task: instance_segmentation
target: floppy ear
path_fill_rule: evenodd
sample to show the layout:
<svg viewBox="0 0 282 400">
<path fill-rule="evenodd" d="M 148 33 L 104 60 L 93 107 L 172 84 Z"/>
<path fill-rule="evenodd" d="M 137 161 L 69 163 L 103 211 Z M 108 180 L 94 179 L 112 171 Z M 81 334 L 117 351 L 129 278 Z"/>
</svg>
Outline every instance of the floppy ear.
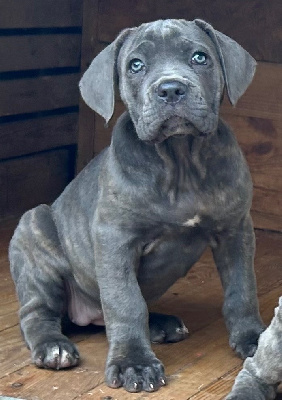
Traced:
<svg viewBox="0 0 282 400">
<path fill-rule="evenodd" d="M 117 78 L 116 63 L 119 51 L 125 39 L 132 29 L 123 30 L 116 39 L 96 56 L 80 80 L 79 85 L 81 95 L 87 105 L 103 117 L 108 122 L 112 117 L 114 109 L 114 89 Z"/>
<path fill-rule="evenodd" d="M 215 45 L 217 50 L 224 76 L 227 91 L 229 99 L 232 105 L 235 105 L 238 100 L 246 90 L 253 78 L 256 67 L 256 62 L 254 58 L 235 41 L 222 33 L 214 29 L 211 25 L 204 21 L 199 19 L 194 20 L 195 24 L 208 34 Z"/>
</svg>

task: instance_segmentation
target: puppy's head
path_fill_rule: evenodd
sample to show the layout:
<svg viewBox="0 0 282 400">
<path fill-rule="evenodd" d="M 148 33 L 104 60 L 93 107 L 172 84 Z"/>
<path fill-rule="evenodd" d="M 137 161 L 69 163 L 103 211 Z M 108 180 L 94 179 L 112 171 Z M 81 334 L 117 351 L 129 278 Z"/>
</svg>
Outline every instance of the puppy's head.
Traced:
<svg viewBox="0 0 282 400">
<path fill-rule="evenodd" d="M 225 86 L 231 103 L 235 104 L 251 82 L 255 71 L 256 61 L 237 43 L 223 34 L 215 30 L 207 23 L 201 20 L 190 21 L 180 20 L 160 20 L 123 31 L 112 44 L 105 48 L 94 60 L 80 81 L 80 90 L 85 102 L 108 121 L 112 116 L 114 108 L 114 85 L 118 82 L 121 97 L 129 112 L 140 139 L 153 143 L 160 142 L 173 135 L 206 135 L 215 131 L 218 123 L 219 106 Z"/>
</svg>

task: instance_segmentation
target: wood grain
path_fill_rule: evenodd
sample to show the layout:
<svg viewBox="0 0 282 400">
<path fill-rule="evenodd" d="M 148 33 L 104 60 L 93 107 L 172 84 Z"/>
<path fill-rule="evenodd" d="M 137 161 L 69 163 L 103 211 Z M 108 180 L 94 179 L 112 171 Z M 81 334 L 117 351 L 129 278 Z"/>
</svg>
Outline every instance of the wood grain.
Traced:
<svg viewBox="0 0 282 400">
<path fill-rule="evenodd" d="M 79 97 L 78 83 L 79 79 L 79 74 L 75 74 L 57 75 L 53 76 L 48 75 L 31 78 L 10 80 L 0 80 L 0 91 L 1 95 L 0 100 L 0 116 L 6 116 L 43 111 L 50 110 L 78 105 Z"/>
<path fill-rule="evenodd" d="M 282 220 L 282 216 L 272 215 L 268 212 L 259 211 L 253 210 L 251 210 L 251 214 L 253 219 L 254 225 L 256 227 L 260 229 L 270 230 L 275 231 L 277 231 L 281 232 Z"/>
<path fill-rule="evenodd" d="M 4 159 L 16 157 L 64 146 L 76 144 L 78 132 L 78 112 L 56 115 L 39 118 L 33 118 L 21 121 L 17 121 L 0 124 L 0 159 Z"/>
<path fill-rule="evenodd" d="M 0 36 L 0 57 L 1 61 L 0 66 L 0 72 L 15 71 L 21 71 L 39 69 L 43 69 L 69 67 L 79 67 L 80 63 L 80 56 L 81 34 L 51 34 L 47 35 Z"/>
<path fill-rule="evenodd" d="M 239 0 L 235 2 L 224 2 L 221 0 L 210 1 L 202 0 L 195 1 L 191 0 L 163 0 L 145 1 L 137 3 L 132 0 L 123 0 L 119 2 L 118 10 L 114 0 L 104 0 L 100 2 L 99 19 L 99 40 L 106 42 L 111 42 L 122 29 L 132 26 L 136 26 L 143 22 L 151 21 L 156 19 L 177 18 L 183 18 L 187 20 L 192 20 L 195 18 L 201 18 L 211 23 L 215 28 L 231 37 L 239 43 L 258 60 L 263 61 L 269 61 L 278 63 L 282 63 L 281 46 L 281 24 L 282 4 L 280 0 L 272 0 L 270 3 L 263 0 Z"/>
<path fill-rule="evenodd" d="M 17 215 L 41 203 L 50 203 L 58 196 L 69 182 L 73 176 L 74 160 L 74 150 L 71 146 L 66 148 L 53 150 L 21 158 L 4 161 L 0 162 L 1 201 L 0 218 L 6 216 Z"/>
<path fill-rule="evenodd" d="M 152 21 L 156 18 L 156 14 L 155 9 L 157 1 L 155 0 L 144 0 L 141 2 L 136 2 L 133 0 L 123 0 L 118 3 L 118 8 L 115 0 L 109 0 L 103 1 L 99 0 L 99 11 L 98 36 L 98 40 L 102 42 L 112 42 L 120 31 L 128 27 L 138 26 L 142 23 Z"/>
<path fill-rule="evenodd" d="M 254 187 L 254 195 L 252 209 L 255 227 L 282 231 L 281 199 L 282 195 L 282 184 L 280 179 L 282 172 L 282 119 L 278 118 L 269 119 L 263 118 L 239 116 L 232 114 L 223 114 L 224 118 L 232 128 L 236 135 L 248 162 L 252 176 Z"/>
<path fill-rule="evenodd" d="M 88 163 L 93 157 L 95 153 L 94 139 L 96 134 L 96 117 L 94 113 L 84 102 L 80 96 L 79 109 L 79 125 L 78 148 L 76 167 L 76 173 L 80 172 Z M 81 59 L 81 70 L 83 73 L 87 69 L 95 55 L 99 52 L 97 48 L 98 44 L 97 31 L 99 17 L 98 0 L 85 0 L 83 6 L 83 27 L 82 36 Z"/>
<path fill-rule="evenodd" d="M 278 54 L 281 47 L 281 33 L 280 29 L 281 23 L 282 3 L 278 0 L 267 2 L 260 0 L 239 0 L 235 2 L 225 2 L 221 0 L 210 1 L 202 0 L 195 2 L 191 0 L 184 1 L 180 0 L 173 1 L 169 0 L 156 0 L 156 12 L 159 18 L 184 18 L 190 20 L 197 18 L 203 19 L 211 23 L 217 30 L 222 32 L 231 37 L 239 43 L 259 61 L 263 61 L 282 62 L 282 55 Z"/>
<path fill-rule="evenodd" d="M 239 100 L 235 107 L 230 106 L 227 96 L 226 95 L 221 108 L 223 115 L 228 114 L 252 117 L 258 118 L 275 119 L 281 120 L 282 110 L 282 95 L 281 91 L 282 83 L 282 64 L 264 63 L 262 62 L 258 64 L 255 76 L 251 84 L 243 96 Z"/>
<path fill-rule="evenodd" d="M 18 214 L 39 203 L 53 201 L 64 188 L 73 175 L 75 156 L 73 145 L 77 144 L 79 94 L 78 87 L 80 60 L 82 13 L 83 2 L 76 0 L 38 0 L 4 1 L 0 0 L 0 134 L 0 184 L 1 188 L 0 205 L 0 220 L 14 214 Z M 51 150 L 43 155 L 39 152 Z M 20 155 L 21 159 L 11 159 Z M 59 149 L 64 146 L 68 148 Z"/>
<path fill-rule="evenodd" d="M 16 318 L 16 306 L 14 288 L 8 272 L 6 249 L 15 224 L 10 225 L 1 224 L 0 230 L 0 322 L 3 315 L 6 326 L 0 332 L 0 395 L 24 398 L 28 400 L 47 400 L 51 396 L 56 400 L 72 400 L 77 399 L 114 400 L 208 400 L 212 399 L 223 400 L 230 389 L 242 363 L 229 348 L 227 334 L 221 314 L 222 294 L 220 283 L 209 251 L 205 253 L 201 259 L 184 278 L 178 281 L 154 306 L 154 310 L 180 315 L 188 326 L 191 334 L 188 339 L 177 344 L 154 345 L 154 349 L 165 365 L 169 378 L 168 386 L 155 393 L 146 393 L 130 394 L 121 389 L 117 390 L 109 389 L 104 383 L 104 365 L 108 347 L 104 332 L 72 334 L 72 340 L 78 345 L 82 359 L 80 366 L 71 370 L 57 371 L 39 370 L 31 364 L 29 352 L 26 348 L 21 337 L 18 326 L 14 326 Z M 261 312 L 265 322 L 269 323 L 281 292 L 282 276 L 281 260 L 282 256 L 282 234 L 257 231 L 257 253 L 255 261 Z"/>
<path fill-rule="evenodd" d="M 64 27 L 81 26 L 82 22 L 82 10 L 81 1 L 77 0 L 20 0 L 22 1 L 14 0 L 4 1 L 6 0 L 0 0 L 0 29 L 36 28 L 57 27 Z"/>
<path fill-rule="evenodd" d="M 96 124 L 96 133 L 94 139 L 94 144 L 95 154 L 97 154 L 107 146 L 110 144 L 112 132 L 114 126 L 119 116 L 125 111 L 125 107 L 123 103 L 120 101 L 116 101 L 114 113 L 112 118 L 109 122 L 107 127 L 104 120 L 101 116 L 97 115 L 95 116 Z"/>
</svg>

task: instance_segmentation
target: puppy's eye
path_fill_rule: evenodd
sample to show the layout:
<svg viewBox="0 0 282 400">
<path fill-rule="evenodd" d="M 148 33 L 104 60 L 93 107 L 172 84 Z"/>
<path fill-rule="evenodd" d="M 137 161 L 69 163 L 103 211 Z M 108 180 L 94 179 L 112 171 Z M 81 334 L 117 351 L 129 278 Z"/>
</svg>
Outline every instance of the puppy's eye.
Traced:
<svg viewBox="0 0 282 400">
<path fill-rule="evenodd" d="M 134 58 L 136 59 L 131 60 L 129 66 L 129 68 L 130 72 L 135 73 L 137 73 L 145 69 L 145 65 L 140 59 Z"/>
<path fill-rule="evenodd" d="M 199 52 L 195 52 L 192 57 L 192 64 L 202 65 L 206 65 L 207 63 L 207 55 L 203 52 L 197 51 Z"/>
</svg>

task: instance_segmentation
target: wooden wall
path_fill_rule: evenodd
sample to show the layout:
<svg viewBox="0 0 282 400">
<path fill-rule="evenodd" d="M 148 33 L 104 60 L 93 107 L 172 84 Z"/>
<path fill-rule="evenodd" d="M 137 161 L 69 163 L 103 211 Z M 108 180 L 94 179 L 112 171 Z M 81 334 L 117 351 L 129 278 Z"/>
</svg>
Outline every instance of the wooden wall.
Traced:
<svg viewBox="0 0 282 400">
<path fill-rule="evenodd" d="M 145 0 L 138 2 L 131 0 L 84 0 L 84 15 L 81 69 L 85 70 L 94 56 L 106 45 L 112 41 L 123 28 L 159 18 L 184 18 L 190 20 L 197 18 L 205 19 L 218 29 L 237 41 L 259 61 L 257 73 L 251 86 L 234 109 L 225 100 L 222 110 L 222 116 L 234 129 L 249 163 L 255 188 L 252 212 L 256 227 L 282 231 L 282 111 L 282 35 L 281 26 L 282 4 L 281 0 L 239 0 L 235 1 L 213 0 Z M 78 159 L 77 167 L 79 171 L 96 154 L 109 144 L 112 124 L 123 109 L 123 105 L 117 101 L 115 115 L 108 129 L 104 128 L 104 122 L 82 102 L 80 106 Z"/>
<path fill-rule="evenodd" d="M 54 200 L 74 175 L 74 170 L 78 128 L 78 108 L 79 96 L 77 84 L 80 76 L 81 35 L 82 15 L 82 2 L 78 0 L 0 0 L 0 186 L 1 190 L 0 201 L 0 218 L 18 214 L 42 202 L 47 203 Z"/>
</svg>

